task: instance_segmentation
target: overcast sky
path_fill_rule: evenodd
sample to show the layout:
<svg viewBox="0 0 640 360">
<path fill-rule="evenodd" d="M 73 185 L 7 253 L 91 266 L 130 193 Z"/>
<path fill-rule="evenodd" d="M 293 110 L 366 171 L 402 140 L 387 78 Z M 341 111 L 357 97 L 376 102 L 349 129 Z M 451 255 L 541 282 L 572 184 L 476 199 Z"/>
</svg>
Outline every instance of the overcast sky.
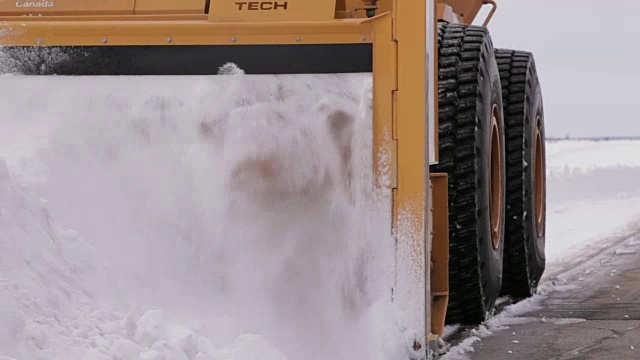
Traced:
<svg viewBox="0 0 640 360">
<path fill-rule="evenodd" d="M 495 47 L 526 50 L 534 53 L 543 91 L 547 136 L 610 136 L 625 135 L 640 136 L 640 0 L 497 0 L 498 10 L 489 26 Z"/>
</svg>

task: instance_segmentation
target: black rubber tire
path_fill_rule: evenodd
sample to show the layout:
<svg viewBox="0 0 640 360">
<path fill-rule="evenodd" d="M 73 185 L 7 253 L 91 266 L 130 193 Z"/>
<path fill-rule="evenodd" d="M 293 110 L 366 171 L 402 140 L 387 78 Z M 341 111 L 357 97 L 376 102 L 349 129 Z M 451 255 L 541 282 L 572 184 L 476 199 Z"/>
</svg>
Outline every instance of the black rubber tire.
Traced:
<svg viewBox="0 0 640 360">
<path fill-rule="evenodd" d="M 490 189 L 491 125 L 493 108 L 497 113 L 498 137 L 504 145 L 504 127 L 502 120 L 502 91 L 491 38 L 486 28 L 456 24 L 440 23 L 438 28 L 439 70 L 439 163 L 431 167 L 432 172 L 448 173 L 449 179 L 449 219 L 450 253 L 449 263 L 450 295 L 447 313 L 447 323 L 476 324 L 485 320 L 492 311 L 501 287 L 503 250 L 505 195 L 503 185 L 500 197 L 501 205 L 498 248 L 493 247 L 490 214 Z M 505 185 L 504 156 L 504 146 L 501 146 L 500 156 L 502 165 L 501 180 Z"/>
<path fill-rule="evenodd" d="M 518 300 L 531 296 L 535 293 L 545 267 L 546 190 L 545 163 L 544 111 L 540 85 L 533 55 L 528 52 L 498 49 L 496 55 L 502 82 L 504 105 L 507 164 L 507 199 L 505 256 L 502 294 Z M 542 179 L 539 190 L 542 194 L 541 223 L 538 222 L 535 199 L 536 193 L 535 159 L 536 139 L 536 131 L 539 131 L 542 138 L 540 149 L 541 153 Z"/>
</svg>

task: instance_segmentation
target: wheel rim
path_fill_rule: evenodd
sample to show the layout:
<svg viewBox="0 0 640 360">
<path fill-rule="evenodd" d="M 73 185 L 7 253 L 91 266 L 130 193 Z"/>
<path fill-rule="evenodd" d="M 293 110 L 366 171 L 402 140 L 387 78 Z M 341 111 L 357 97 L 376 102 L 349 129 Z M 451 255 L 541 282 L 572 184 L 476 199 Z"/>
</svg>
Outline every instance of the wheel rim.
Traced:
<svg viewBox="0 0 640 360">
<path fill-rule="evenodd" d="M 544 206 L 545 190 L 543 185 L 544 175 L 542 137 L 540 127 L 541 119 L 538 117 L 536 121 L 535 145 L 534 151 L 535 167 L 534 171 L 535 191 L 534 197 L 535 203 L 535 210 L 536 228 L 537 236 L 540 237 L 543 232 Z"/>
<path fill-rule="evenodd" d="M 501 240 L 500 231 L 502 220 L 502 196 L 503 192 L 502 159 L 501 155 L 502 151 L 502 141 L 498 125 L 499 110 L 497 105 L 493 105 L 492 111 L 491 140 L 490 174 L 490 216 L 492 241 L 494 249 L 497 249 L 500 245 Z"/>
</svg>

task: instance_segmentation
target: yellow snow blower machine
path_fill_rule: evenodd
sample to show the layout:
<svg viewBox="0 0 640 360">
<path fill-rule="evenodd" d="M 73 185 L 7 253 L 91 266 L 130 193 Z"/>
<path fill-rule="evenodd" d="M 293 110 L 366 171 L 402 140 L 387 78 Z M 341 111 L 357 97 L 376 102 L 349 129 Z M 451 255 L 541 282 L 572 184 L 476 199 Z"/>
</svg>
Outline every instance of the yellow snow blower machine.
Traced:
<svg viewBox="0 0 640 360">
<path fill-rule="evenodd" d="M 543 103 L 533 55 L 525 51 L 494 49 L 487 26 L 497 7 L 492 0 L 156 0 L 8 0 L 0 2 L 0 72 L 24 75 L 139 75 L 216 75 L 223 64 L 235 63 L 247 74 L 305 74 L 372 73 L 373 83 L 373 163 L 388 155 L 392 178 L 375 183 L 392 193 L 391 210 L 396 253 L 395 278 L 390 294 L 403 314 L 403 326 L 414 333 L 413 348 L 420 359 L 435 359 L 445 323 L 480 323 L 493 313 L 499 295 L 522 299 L 534 293 L 545 267 L 545 149 Z M 486 19 L 479 19 L 482 26 L 471 25 L 484 6 Z"/>
</svg>

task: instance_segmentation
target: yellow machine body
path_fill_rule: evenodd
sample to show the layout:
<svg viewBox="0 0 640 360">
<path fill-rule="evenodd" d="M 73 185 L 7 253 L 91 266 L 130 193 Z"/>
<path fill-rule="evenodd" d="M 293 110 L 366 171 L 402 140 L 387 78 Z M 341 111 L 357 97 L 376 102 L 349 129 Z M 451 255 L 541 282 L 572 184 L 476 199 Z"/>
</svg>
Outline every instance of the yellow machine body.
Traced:
<svg viewBox="0 0 640 360">
<path fill-rule="evenodd" d="M 172 49 L 196 45 L 235 47 L 262 45 L 364 45 L 370 48 L 374 90 L 374 148 L 371 153 L 376 164 L 381 157 L 389 158 L 392 171 L 392 182 L 378 183 L 393 192 L 393 228 L 397 238 L 397 282 L 393 286 L 393 299 L 404 313 L 405 326 L 416 330 L 414 349 L 426 353 L 428 339 L 442 332 L 447 301 L 448 237 L 447 228 L 446 175 L 429 175 L 429 164 L 435 162 L 437 89 L 436 78 L 436 26 L 438 14 L 457 14 L 457 19 L 466 22 L 472 21 L 485 0 L 416 1 L 394 0 L 371 1 L 351 0 L 276 0 L 272 1 L 218 0 L 41 0 L 0 0 L 0 46 L 11 48 L 84 47 L 107 48 L 111 47 L 160 46 Z M 287 58 L 282 58 L 281 68 L 288 68 Z M 260 60 L 260 51 L 253 56 Z"/>
</svg>

